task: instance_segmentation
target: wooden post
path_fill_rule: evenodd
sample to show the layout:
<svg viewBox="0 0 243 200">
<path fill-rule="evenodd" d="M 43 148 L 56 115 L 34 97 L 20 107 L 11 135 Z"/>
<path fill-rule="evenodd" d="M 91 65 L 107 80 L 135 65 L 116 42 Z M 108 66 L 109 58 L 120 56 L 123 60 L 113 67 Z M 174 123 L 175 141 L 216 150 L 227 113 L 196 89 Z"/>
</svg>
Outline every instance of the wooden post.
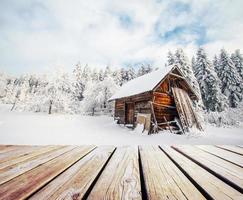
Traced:
<svg viewBox="0 0 243 200">
<path fill-rule="evenodd" d="M 170 127 L 170 125 L 166 119 L 164 115 L 163 119 L 164 117 L 165 122 L 169 129 L 171 133 L 173 133 Z"/>
<path fill-rule="evenodd" d="M 158 132 L 158 126 L 156 118 L 154 111 L 153 104 L 154 103 L 150 101 L 151 109 L 154 120 L 155 125 L 154 123 L 155 127 L 154 127 L 156 132 Z"/>
</svg>

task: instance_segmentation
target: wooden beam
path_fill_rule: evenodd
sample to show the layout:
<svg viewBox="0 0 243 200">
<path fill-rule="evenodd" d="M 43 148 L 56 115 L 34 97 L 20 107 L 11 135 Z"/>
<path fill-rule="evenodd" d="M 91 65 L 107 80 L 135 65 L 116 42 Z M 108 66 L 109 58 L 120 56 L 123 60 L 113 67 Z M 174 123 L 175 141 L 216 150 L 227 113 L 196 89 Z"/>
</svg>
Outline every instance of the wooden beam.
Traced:
<svg viewBox="0 0 243 200">
<path fill-rule="evenodd" d="M 160 104 L 152 102 L 154 104 L 158 106 L 170 108 L 175 109 L 177 107 L 165 105 L 164 104 Z"/>
<path fill-rule="evenodd" d="M 186 79 L 184 77 L 173 73 L 169 73 L 169 75 L 176 76 L 174 77 L 180 78 L 184 80 Z"/>
<path fill-rule="evenodd" d="M 163 117 L 166 123 L 166 124 L 168 127 L 171 133 L 173 133 L 171 129 L 170 125 L 167 121 L 165 117 L 166 116 Z"/>
</svg>

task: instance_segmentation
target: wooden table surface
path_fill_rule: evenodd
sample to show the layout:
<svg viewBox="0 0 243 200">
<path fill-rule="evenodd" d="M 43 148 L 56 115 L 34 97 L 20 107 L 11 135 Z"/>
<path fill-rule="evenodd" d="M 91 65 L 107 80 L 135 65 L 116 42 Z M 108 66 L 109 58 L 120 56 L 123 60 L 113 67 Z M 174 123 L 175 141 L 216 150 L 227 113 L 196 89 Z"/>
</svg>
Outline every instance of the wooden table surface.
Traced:
<svg viewBox="0 0 243 200">
<path fill-rule="evenodd" d="M 168 146 L 125 146 L 121 147 L 107 146 L 30 146 L 0 145 L 0 200 L 30 199 L 43 200 L 52 199 L 107 199 L 114 200 L 118 199 L 127 200 L 151 199 L 155 200 L 166 199 L 191 199 L 195 200 L 204 199 L 243 199 L 243 146 L 237 146 L 219 145 L 215 146 L 203 145 L 194 146 L 190 145 Z"/>
</svg>

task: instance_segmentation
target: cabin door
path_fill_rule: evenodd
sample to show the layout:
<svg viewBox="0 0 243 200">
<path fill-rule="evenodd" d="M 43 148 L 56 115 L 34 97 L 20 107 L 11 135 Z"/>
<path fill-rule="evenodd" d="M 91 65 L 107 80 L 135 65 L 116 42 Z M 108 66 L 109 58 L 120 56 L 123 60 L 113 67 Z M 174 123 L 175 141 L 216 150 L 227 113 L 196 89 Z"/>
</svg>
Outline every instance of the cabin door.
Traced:
<svg viewBox="0 0 243 200">
<path fill-rule="evenodd" d="M 126 124 L 133 124 L 134 122 L 134 103 L 126 103 L 125 112 L 126 112 L 125 115 L 125 120 Z"/>
</svg>

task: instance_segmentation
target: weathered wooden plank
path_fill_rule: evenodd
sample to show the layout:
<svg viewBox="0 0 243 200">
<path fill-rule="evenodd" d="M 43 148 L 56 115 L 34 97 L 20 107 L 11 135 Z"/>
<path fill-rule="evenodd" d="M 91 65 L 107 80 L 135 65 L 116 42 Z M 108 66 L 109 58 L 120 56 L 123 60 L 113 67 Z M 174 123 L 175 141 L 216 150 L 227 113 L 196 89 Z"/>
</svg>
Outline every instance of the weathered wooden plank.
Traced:
<svg viewBox="0 0 243 200">
<path fill-rule="evenodd" d="M 214 146 L 208 145 L 198 145 L 197 147 L 209 153 L 221 158 L 237 165 L 241 167 L 243 167 L 243 158 L 242 156 L 226 150 L 218 148 Z"/>
<path fill-rule="evenodd" d="M 64 147 L 62 146 L 39 146 L 36 148 L 32 148 L 30 145 L 30 148 L 26 149 L 21 149 L 17 151 L 11 152 L 13 151 L 5 153 L 3 158 L 1 158 L 0 158 L 1 160 L 0 165 L 0 169 L 4 168 L 8 166 L 16 164 L 28 159 L 44 153 L 50 151 Z M 1 154 L 0 156 L 1 157 Z"/>
<path fill-rule="evenodd" d="M 170 147 L 162 146 L 162 148 L 171 158 L 177 165 L 182 170 L 192 179 L 197 186 L 204 194 L 207 198 L 222 200 L 222 199 L 227 200 L 238 199 L 242 199 L 242 194 L 210 173 L 198 165 Z"/>
<path fill-rule="evenodd" d="M 2 151 L 6 151 L 5 150 L 13 147 L 13 145 L 0 145 L 0 153 L 2 153 Z"/>
<path fill-rule="evenodd" d="M 134 147 L 118 147 L 114 153 L 106 167 L 95 185 L 93 189 L 87 199 L 109 199 L 113 200 L 120 199 L 132 199 L 134 200 L 141 199 L 141 189 L 139 172 L 138 153 L 138 149 Z"/>
<path fill-rule="evenodd" d="M 237 147 L 238 146 L 224 145 L 215 145 L 218 147 L 232 152 L 235 153 L 242 155 L 243 155 L 243 148 Z"/>
<path fill-rule="evenodd" d="M 7 151 L 3 153 L 0 153 L 0 163 L 2 163 L 8 160 L 11 160 L 22 155 L 37 149 L 39 149 L 42 147 L 40 146 L 29 146 L 27 147 L 14 149 Z"/>
<path fill-rule="evenodd" d="M 80 160 L 52 181 L 31 197 L 30 199 L 42 200 L 55 199 L 82 199 L 90 186 L 99 173 L 102 168 L 105 164 L 115 148 L 111 146 L 104 146 L 97 148 L 82 159 Z"/>
<path fill-rule="evenodd" d="M 91 146 L 84 146 L 82 147 L 77 147 L 39 166 L 7 182 L 0 186 L 0 196 L 2 200 L 7 200 L 24 199 L 28 197 L 35 192 L 54 178 L 61 173 L 80 159 L 88 153 L 95 147 Z"/>
<path fill-rule="evenodd" d="M 20 149 L 29 148 L 29 146 L 23 145 L 3 145 L 1 151 L 0 149 L 0 154 L 5 153 L 11 151 L 19 150 Z"/>
<path fill-rule="evenodd" d="M 242 168 L 222 159 L 215 156 L 197 148 L 193 146 L 182 146 L 184 145 L 173 147 L 183 153 L 195 161 L 199 163 L 196 164 L 199 164 L 206 169 L 211 171 L 215 173 L 213 174 L 225 180 L 233 185 L 233 187 L 237 187 L 241 189 L 243 192 L 243 168 Z"/>
<path fill-rule="evenodd" d="M 204 197 L 197 189 L 187 178 L 165 154 L 157 146 L 151 147 L 153 146 L 139 147 L 142 164 L 142 168 L 148 199 L 152 200 L 163 199 L 205 199 Z"/>
<path fill-rule="evenodd" d="M 50 151 L 25 160 L 19 163 L 0 169 L 0 184 L 2 184 L 12 179 L 17 176 L 26 172 L 48 161 L 65 153 L 66 152 L 71 150 L 75 148 L 74 146 L 70 146 L 59 149 L 55 150 L 55 149 Z"/>
</svg>

